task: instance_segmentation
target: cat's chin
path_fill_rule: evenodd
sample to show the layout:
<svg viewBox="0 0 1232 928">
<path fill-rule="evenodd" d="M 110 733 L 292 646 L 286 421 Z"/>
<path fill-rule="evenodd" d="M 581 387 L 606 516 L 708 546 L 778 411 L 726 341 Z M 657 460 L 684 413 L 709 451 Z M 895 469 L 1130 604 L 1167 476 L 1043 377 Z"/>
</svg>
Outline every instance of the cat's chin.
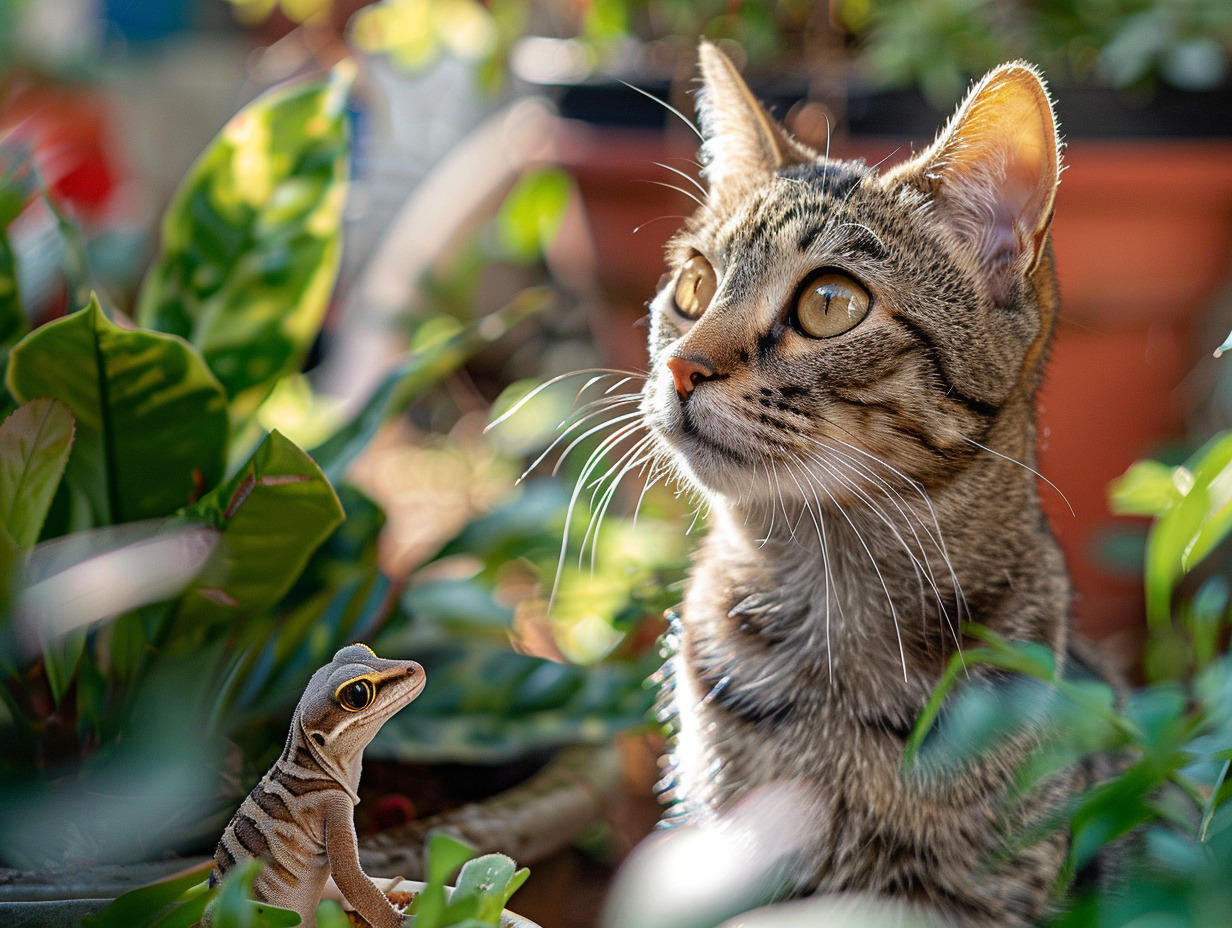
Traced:
<svg viewBox="0 0 1232 928">
<path fill-rule="evenodd" d="M 689 483 L 705 495 L 735 498 L 747 497 L 756 477 L 758 466 L 753 459 L 745 456 L 738 450 L 727 446 L 696 429 L 678 427 L 669 429 L 655 429 L 671 450 L 677 466 Z M 761 479 L 766 479 L 763 471 Z"/>
</svg>

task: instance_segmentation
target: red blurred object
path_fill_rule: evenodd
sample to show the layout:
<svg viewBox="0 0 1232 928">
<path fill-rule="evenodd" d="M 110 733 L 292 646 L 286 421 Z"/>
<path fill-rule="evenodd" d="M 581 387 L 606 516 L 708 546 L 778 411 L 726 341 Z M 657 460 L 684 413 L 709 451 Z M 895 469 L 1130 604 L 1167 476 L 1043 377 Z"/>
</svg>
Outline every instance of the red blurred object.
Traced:
<svg viewBox="0 0 1232 928">
<path fill-rule="evenodd" d="M 379 828 L 383 830 L 399 826 L 415 820 L 417 816 L 417 811 L 413 802 L 403 794 L 386 794 L 376 801 L 373 808 L 373 817 Z"/>
<path fill-rule="evenodd" d="M 101 222 L 111 209 L 117 189 L 126 173 L 109 137 L 106 99 L 92 91 L 18 79 L 10 82 L 0 95 L 0 138 L 10 134 L 33 150 L 37 168 L 56 200 L 71 205 L 73 214 L 88 222 Z"/>
</svg>

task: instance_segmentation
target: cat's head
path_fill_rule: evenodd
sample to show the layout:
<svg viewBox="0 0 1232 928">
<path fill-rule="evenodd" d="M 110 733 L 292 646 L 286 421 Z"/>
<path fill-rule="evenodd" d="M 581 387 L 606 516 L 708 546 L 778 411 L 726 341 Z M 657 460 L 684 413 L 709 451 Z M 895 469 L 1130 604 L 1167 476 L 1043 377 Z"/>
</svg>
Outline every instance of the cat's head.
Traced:
<svg viewBox="0 0 1232 928">
<path fill-rule="evenodd" d="M 810 498 L 805 471 L 829 493 L 894 471 L 925 483 L 945 478 L 1010 417 L 1028 445 L 1033 433 L 1031 404 L 1057 304 L 1047 235 L 1060 171 L 1058 136 L 1049 97 L 1039 75 L 1027 64 L 1004 65 L 979 82 L 928 151 L 884 174 L 861 163 L 830 161 L 791 138 L 758 104 L 730 61 L 714 45 L 702 44 L 698 108 L 704 139 L 702 160 L 709 191 L 705 203 L 668 245 L 669 275 L 651 304 L 651 370 L 642 396 L 646 421 L 701 489 L 732 498 L 773 494 Z"/>
</svg>

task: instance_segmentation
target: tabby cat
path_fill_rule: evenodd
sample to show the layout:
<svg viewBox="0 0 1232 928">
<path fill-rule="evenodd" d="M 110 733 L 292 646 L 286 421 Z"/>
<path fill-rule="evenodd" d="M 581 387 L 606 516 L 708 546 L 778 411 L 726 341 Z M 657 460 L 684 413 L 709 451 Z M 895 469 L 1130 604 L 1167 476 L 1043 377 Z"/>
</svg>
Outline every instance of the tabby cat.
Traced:
<svg viewBox="0 0 1232 928">
<path fill-rule="evenodd" d="M 762 784 L 786 780 L 810 783 L 809 848 L 792 873 L 796 892 L 858 893 L 897 899 L 960 926 L 1028 926 L 1049 912 L 1069 841 L 1063 830 L 1021 847 L 1013 838 L 1057 812 L 1092 774 L 1068 769 L 1026 796 L 1012 793 L 1013 771 L 1033 739 L 1008 740 L 946 777 L 903 772 L 904 742 L 952 655 L 964 645 L 959 623 L 973 620 L 1008 638 L 1043 643 L 1063 662 L 1083 647 L 1071 638 L 1070 589 L 1063 558 L 1043 517 L 1036 489 L 1034 400 L 1058 306 L 1049 231 L 1060 170 L 1060 147 L 1049 95 L 1036 70 L 1023 63 L 1000 66 L 977 84 L 930 149 L 884 174 L 861 163 L 829 160 L 791 137 L 757 103 L 731 63 L 714 45 L 702 44 L 699 96 L 705 202 L 668 244 L 669 276 L 651 304 L 650 369 L 640 400 L 643 420 L 683 477 L 706 497 L 711 514 L 682 607 L 672 697 L 679 728 L 670 760 L 677 812 L 704 819 Z"/>
</svg>

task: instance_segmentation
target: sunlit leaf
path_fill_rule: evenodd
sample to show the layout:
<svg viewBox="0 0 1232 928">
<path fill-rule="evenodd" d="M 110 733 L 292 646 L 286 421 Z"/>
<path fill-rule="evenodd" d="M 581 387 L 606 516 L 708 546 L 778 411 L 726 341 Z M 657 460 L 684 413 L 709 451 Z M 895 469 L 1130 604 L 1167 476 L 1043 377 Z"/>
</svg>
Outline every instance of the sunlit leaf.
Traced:
<svg viewBox="0 0 1232 928">
<path fill-rule="evenodd" d="M 512 260 L 527 261 L 540 257 L 553 242 L 560 228 L 569 199 L 571 186 L 568 175 L 560 168 L 550 168 L 528 173 L 519 179 L 505 199 L 496 218 L 496 225 L 504 251 Z"/>
<path fill-rule="evenodd" d="M 177 337 L 138 330 L 125 330 L 107 319 L 95 298 L 86 309 L 41 327 L 21 341 L 12 351 L 6 380 L 10 391 L 21 403 L 41 397 L 57 398 L 69 408 L 76 422 L 76 436 L 63 479 L 79 492 L 93 525 L 105 525 L 167 515 L 192 501 L 202 490 L 214 485 L 223 475 L 228 429 L 225 397 L 220 386 L 193 348 Z"/>
<path fill-rule="evenodd" d="M 279 89 L 258 98 L 232 119 L 195 164 L 177 192 L 164 219 L 159 252 L 139 294 L 139 321 L 144 325 L 191 340 L 226 389 L 236 426 L 243 424 L 282 376 L 298 370 L 320 327 L 336 277 L 341 251 L 341 220 L 348 170 L 346 101 L 355 68 L 348 62 L 337 66 L 326 79 Z"/>
<path fill-rule="evenodd" d="M 36 543 L 68 459 L 74 436 L 73 416 L 64 404 L 52 399 L 36 399 L 20 407 L 0 424 L 0 525 L 17 545 L 26 549 Z"/>
<path fill-rule="evenodd" d="M 233 615 L 271 607 L 286 593 L 316 549 L 345 517 L 335 492 L 311 458 L 279 433 L 271 432 L 248 461 L 233 477 L 181 514 L 182 518 L 214 525 L 222 531 L 221 541 L 182 603 L 181 616 Z"/>
<path fill-rule="evenodd" d="M 1177 581 L 1205 558 L 1232 529 L 1232 432 L 1212 441 L 1187 462 L 1184 471 L 1189 476 L 1179 487 L 1181 497 L 1158 518 L 1149 536 L 1146 565 L 1147 609 L 1148 621 L 1159 627 L 1169 620 L 1172 592 Z"/>
<path fill-rule="evenodd" d="M 1187 489 L 1187 472 L 1178 475 L 1177 469 L 1152 460 L 1137 461 L 1110 486 L 1110 498 L 1113 511 L 1119 514 L 1157 517 L 1176 502 Z"/>
</svg>

